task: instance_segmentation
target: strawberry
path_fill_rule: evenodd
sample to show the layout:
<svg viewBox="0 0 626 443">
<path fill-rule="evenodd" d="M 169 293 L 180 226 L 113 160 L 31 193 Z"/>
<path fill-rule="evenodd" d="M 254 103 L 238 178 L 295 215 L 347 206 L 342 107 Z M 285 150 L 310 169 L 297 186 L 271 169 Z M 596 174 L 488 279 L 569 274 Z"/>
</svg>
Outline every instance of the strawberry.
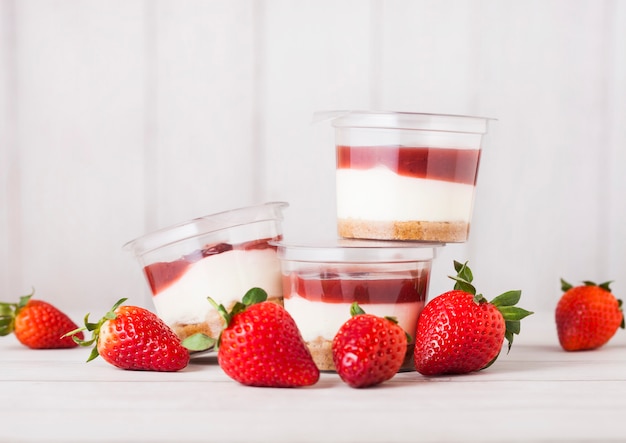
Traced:
<svg viewBox="0 0 626 443">
<path fill-rule="evenodd" d="M 355 301 L 350 308 L 351 316 L 340 328 L 333 339 L 332 346 L 333 363 L 340 378 L 351 387 L 362 388 L 377 385 L 392 378 L 398 372 L 402 365 L 407 351 L 407 334 L 397 323 L 397 319 L 390 317 L 381 317 L 365 313 Z"/>
<path fill-rule="evenodd" d="M 583 281 L 584 284 L 575 287 L 561 279 L 563 293 L 556 307 L 555 316 L 558 337 L 560 344 L 565 351 L 589 350 L 601 347 L 611 339 L 619 328 L 624 328 L 624 316 L 622 310 L 622 301 L 617 299 L 610 291 L 610 281 L 599 285 L 589 281 Z"/>
<path fill-rule="evenodd" d="M 78 345 L 69 337 L 63 337 L 64 334 L 78 327 L 67 315 L 49 303 L 41 300 L 32 299 L 33 293 L 20 297 L 19 303 L 0 303 L 0 336 L 5 336 L 14 333 L 19 342 L 32 349 L 72 348 Z"/>
<path fill-rule="evenodd" d="M 458 276 L 452 278 L 456 283 L 453 290 L 440 295 L 428 302 L 418 320 L 414 356 L 416 370 L 424 375 L 461 374 L 485 369 L 493 363 L 499 355 L 505 338 L 508 342 L 509 351 L 515 335 L 520 333 L 520 320 L 533 313 L 515 306 L 521 296 L 521 291 L 508 291 L 489 302 L 480 294 L 476 294 L 476 288 L 471 284 L 473 276 L 468 266 L 455 261 L 454 266 Z"/>
<path fill-rule="evenodd" d="M 223 371 L 231 378 L 243 385 L 265 387 L 297 387 L 313 385 L 318 381 L 320 374 L 294 320 L 282 306 L 268 301 L 266 292 L 260 288 L 252 288 L 246 293 L 241 302 L 237 302 L 230 312 L 209 297 L 209 302 L 215 307 L 224 319 L 226 325 L 217 340 L 218 362 Z"/>
<path fill-rule="evenodd" d="M 99 355 L 107 362 L 119 368 L 127 370 L 137 370 L 171 372 L 180 370 L 186 367 L 190 358 L 189 351 L 183 347 L 179 338 L 162 320 L 153 313 L 143 308 L 135 306 L 122 306 L 127 299 L 123 298 L 117 302 L 106 315 L 95 324 L 88 321 L 89 313 L 85 318 L 85 326 L 67 334 L 72 335 L 75 342 L 83 346 L 93 346 L 92 351 L 87 361 L 91 361 Z M 92 332 L 91 340 L 83 340 L 73 334 L 84 329 Z"/>
</svg>

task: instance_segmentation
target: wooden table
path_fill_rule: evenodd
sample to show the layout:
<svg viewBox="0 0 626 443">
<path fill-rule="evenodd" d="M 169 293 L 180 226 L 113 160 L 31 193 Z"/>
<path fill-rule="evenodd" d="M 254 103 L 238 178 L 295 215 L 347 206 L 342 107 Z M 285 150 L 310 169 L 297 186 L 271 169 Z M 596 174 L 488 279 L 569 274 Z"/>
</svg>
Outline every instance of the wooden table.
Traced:
<svg viewBox="0 0 626 443">
<path fill-rule="evenodd" d="M 566 353 L 559 348 L 551 313 L 540 313 L 523 320 L 522 331 L 509 354 L 504 353 L 492 367 L 482 372 L 456 377 L 426 378 L 417 373 L 401 373 L 380 387 L 361 390 L 349 388 L 334 374 L 324 373 L 316 386 L 299 389 L 247 388 L 226 377 L 212 356 L 196 359 L 183 371 L 177 373 L 123 372 L 100 359 L 87 363 L 88 349 L 52 350 L 31 350 L 21 346 L 12 336 L 0 338 L 0 442 L 108 442 L 375 442 L 456 441 L 471 442 L 540 441 L 563 442 L 586 441 L 626 441 L 626 331 L 620 330 L 609 344 L 597 351 Z"/>
</svg>

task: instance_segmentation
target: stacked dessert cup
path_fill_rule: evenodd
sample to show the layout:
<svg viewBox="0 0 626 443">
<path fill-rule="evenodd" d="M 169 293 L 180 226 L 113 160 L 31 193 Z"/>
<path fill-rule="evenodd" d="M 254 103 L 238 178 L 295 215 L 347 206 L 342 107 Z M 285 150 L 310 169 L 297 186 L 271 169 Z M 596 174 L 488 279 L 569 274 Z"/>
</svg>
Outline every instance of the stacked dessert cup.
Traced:
<svg viewBox="0 0 626 443">
<path fill-rule="evenodd" d="M 432 260 L 444 244 L 466 242 L 469 232 L 482 142 L 487 130 L 488 119 L 478 117 L 395 112 L 336 111 L 317 115 L 330 120 L 335 129 L 337 238 L 322 244 L 277 243 L 282 272 L 284 305 L 294 318 L 320 370 L 333 372 L 332 340 L 339 328 L 350 316 L 350 305 L 356 301 L 366 313 L 395 317 L 402 328 L 411 336 L 402 370 L 413 370 L 413 340 L 418 318 L 427 300 Z"/>
<path fill-rule="evenodd" d="M 419 315 L 427 300 L 432 260 L 444 244 L 466 242 L 469 233 L 480 154 L 489 119 L 479 117 L 415 113 L 356 111 L 337 111 L 323 114 L 335 127 L 337 231 L 325 242 L 295 243 L 284 240 L 281 223 L 287 203 L 273 202 L 216 213 L 153 232 L 129 242 L 124 247 L 137 258 L 151 293 L 156 313 L 183 339 L 199 332 L 216 338 L 222 326 L 221 319 L 206 297 L 211 298 L 229 308 L 252 287 L 263 287 L 271 300 L 283 304 L 296 322 L 320 370 L 334 371 L 331 343 L 341 324 L 350 318 L 350 306 L 356 301 L 366 313 L 394 317 L 413 339 Z M 410 341 L 402 370 L 411 370 L 413 345 Z"/>
</svg>

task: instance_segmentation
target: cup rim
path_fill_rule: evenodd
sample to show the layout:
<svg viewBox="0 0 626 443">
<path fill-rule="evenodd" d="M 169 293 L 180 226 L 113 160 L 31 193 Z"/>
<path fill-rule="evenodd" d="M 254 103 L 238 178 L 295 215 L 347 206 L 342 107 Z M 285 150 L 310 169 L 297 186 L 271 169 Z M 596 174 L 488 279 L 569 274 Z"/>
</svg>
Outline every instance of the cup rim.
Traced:
<svg viewBox="0 0 626 443">
<path fill-rule="evenodd" d="M 290 243 L 284 240 L 272 241 L 271 244 L 277 247 L 277 254 L 279 259 L 289 261 L 326 263 L 382 263 L 405 262 L 432 261 L 437 255 L 438 248 L 445 247 L 445 243 L 433 242 L 351 239 L 338 239 L 311 243 Z"/>
<path fill-rule="evenodd" d="M 382 129 L 438 131 L 445 132 L 453 132 L 483 134 L 487 133 L 489 122 L 498 120 L 494 118 L 470 115 L 393 111 L 356 110 L 335 110 L 333 111 L 318 111 L 314 113 L 313 122 L 330 121 L 332 126 L 339 129 L 344 128 L 359 128 Z"/>
<path fill-rule="evenodd" d="M 153 231 L 129 241 L 122 246 L 123 250 L 131 252 L 138 256 L 148 253 L 157 249 L 203 235 L 214 233 L 245 225 L 273 220 L 278 221 L 283 220 L 282 210 L 290 205 L 286 202 L 277 201 L 231 209 L 191 219 L 162 228 Z"/>
</svg>

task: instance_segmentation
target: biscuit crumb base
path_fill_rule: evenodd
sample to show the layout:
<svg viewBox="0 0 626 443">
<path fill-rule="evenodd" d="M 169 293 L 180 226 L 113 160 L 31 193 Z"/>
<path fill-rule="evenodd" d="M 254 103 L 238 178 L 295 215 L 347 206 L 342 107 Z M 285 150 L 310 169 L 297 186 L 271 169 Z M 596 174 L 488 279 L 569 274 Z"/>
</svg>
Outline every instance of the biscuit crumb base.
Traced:
<svg viewBox="0 0 626 443">
<path fill-rule="evenodd" d="M 336 368 L 333 361 L 332 354 L 332 341 L 319 337 L 314 340 L 306 343 L 310 351 L 314 361 L 320 371 L 331 372 L 336 372 Z M 407 346 L 407 350 L 404 361 L 399 372 L 407 372 L 415 370 L 413 354 L 414 352 L 414 344 L 412 343 Z"/>
<path fill-rule="evenodd" d="M 469 233 L 469 223 L 463 222 L 441 222 L 419 221 L 369 221 L 350 219 L 338 219 L 338 233 L 341 237 L 348 238 L 386 240 L 403 240 L 453 243 L 466 241 Z"/>
<path fill-rule="evenodd" d="M 314 361 L 320 371 L 336 371 L 332 356 L 332 340 L 327 340 L 321 337 L 317 337 L 314 341 L 310 341 L 306 343 L 310 351 Z"/>
</svg>

